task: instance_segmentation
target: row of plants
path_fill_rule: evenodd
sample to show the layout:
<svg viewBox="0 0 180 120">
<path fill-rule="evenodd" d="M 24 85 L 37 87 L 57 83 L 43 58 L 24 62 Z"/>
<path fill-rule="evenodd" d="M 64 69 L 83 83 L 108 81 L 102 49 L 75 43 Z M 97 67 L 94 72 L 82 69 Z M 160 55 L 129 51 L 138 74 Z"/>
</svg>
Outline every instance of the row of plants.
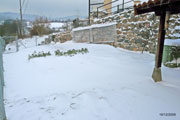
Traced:
<svg viewBox="0 0 180 120">
<path fill-rule="evenodd" d="M 55 53 L 56 56 L 73 56 L 77 54 L 83 54 L 88 53 L 88 49 L 86 48 L 81 48 L 83 49 L 74 50 L 76 49 L 69 50 L 66 52 L 61 52 L 60 50 L 56 50 Z"/>
<path fill-rule="evenodd" d="M 89 52 L 87 48 L 83 48 L 79 49 L 75 50 L 76 49 L 69 50 L 65 52 L 62 52 L 59 50 L 54 51 L 55 55 L 58 56 L 73 56 L 77 54 L 84 54 Z M 49 52 L 45 52 L 41 51 L 43 52 L 38 52 L 34 51 L 31 55 L 28 56 L 28 60 L 35 58 L 42 57 L 50 56 L 53 55 Z"/>
<path fill-rule="evenodd" d="M 32 59 L 33 58 L 42 57 L 51 56 L 51 53 L 49 52 L 45 52 L 41 51 L 43 52 L 38 52 L 38 54 L 35 50 L 31 55 L 28 56 L 28 60 Z"/>
</svg>

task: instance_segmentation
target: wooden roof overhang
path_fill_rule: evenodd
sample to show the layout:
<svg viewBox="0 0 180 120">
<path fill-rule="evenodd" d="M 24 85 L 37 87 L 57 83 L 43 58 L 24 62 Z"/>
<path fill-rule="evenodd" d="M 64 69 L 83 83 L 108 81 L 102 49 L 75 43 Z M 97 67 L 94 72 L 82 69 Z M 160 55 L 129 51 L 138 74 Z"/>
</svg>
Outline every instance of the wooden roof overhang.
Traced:
<svg viewBox="0 0 180 120">
<path fill-rule="evenodd" d="M 180 13 L 180 0 L 156 0 L 154 1 L 150 0 L 147 2 L 143 2 L 142 4 L 134 5 L 134 9 L 135 13 L 134 11 L 135 15 L 137 15 L 142 14 L 150 12 L 155 12 L 156 15 L 159 16 L 162 14 L 162 11 L 169 11 L 171 15 L 172 14 L 176 14 Z"/>
</svg>

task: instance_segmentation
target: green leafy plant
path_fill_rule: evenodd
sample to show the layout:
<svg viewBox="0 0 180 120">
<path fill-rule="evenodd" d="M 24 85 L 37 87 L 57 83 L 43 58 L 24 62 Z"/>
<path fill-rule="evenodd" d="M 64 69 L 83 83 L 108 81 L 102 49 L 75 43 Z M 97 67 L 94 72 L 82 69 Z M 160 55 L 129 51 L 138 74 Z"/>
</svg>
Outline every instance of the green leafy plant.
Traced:
<svg viewBox="0 0 180 120">
<path fill-rule="evenodd" d="M 77 54 L 84 54 L 89 52 L 87 48 L 81 48 L 83 49 L 74 50 L 76 49 L 69 50 L 65 52 L 62 52 L 59 50 L 54 51 L 56 57 L 57 56 L 73 56 Z M 45 52 L 41 51 L 43 52 L 38 52 L 38 54 L 35 50 L 31 55 L 28 56 L 28 60 L 33 59 L 31 58 L 35 58 L 42 57 L 51 56 L 51 53 L 49 52 Z"/>
<path fill-rule="evenodd" d="M 31 55 L 28 56 L 28 60 L 32 59 L 33 58 L 42 57 L 51 56 L 51 53 L 49 52 L 44 52 L 44 51 L 36 53 L 38 52 L 34 51 Z"/>
<path fill-rule="evenodd" d="M 56 56 L 63 56 L 63 52 L 59 51 L 61 50 L 56 50 L 55 53 Z"/>
<path fill-rule="evenodd" d="M 87 48 L 81 48 L 83 49 L 74 50 L 76 49 L 69 50 L 66 52 L 61 52 L 60 50 L 56 50 L 55 53 L 56 56 L 73 56 L 77 54 L 84 54 L 89 52 Z"/>
</svg>

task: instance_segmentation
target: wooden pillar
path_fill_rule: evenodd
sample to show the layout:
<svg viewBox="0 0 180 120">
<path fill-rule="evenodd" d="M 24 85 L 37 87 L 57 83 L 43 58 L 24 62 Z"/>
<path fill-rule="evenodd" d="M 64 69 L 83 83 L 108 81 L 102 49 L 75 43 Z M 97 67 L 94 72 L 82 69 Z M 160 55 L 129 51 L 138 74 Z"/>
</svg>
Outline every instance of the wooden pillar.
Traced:
<svg viewBox="0 0 180 120">
<path fill-rule="evenodd" d="M 162 81 L 161 72 L 161 65 L 162 61 L 163 49 L 164 45 L 165 33 L 166 33 L 165 28 L 165 22 L 166 14 L 166 10 L 162 10 L 161 13 L 160 17 L 159 32 L 158 36 L 157 49 L 156 53 L 155 66 L 152 77 L 153 77 L 154 81 L 157 82 Z"/>
</svg>

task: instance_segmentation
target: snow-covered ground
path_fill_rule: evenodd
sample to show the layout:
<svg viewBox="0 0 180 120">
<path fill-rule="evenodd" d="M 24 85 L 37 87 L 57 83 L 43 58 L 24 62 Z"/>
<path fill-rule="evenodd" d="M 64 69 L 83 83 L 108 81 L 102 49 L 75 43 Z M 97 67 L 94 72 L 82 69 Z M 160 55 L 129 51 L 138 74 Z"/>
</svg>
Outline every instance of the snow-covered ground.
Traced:
<svg viewBox="0 0 180 120">
<path fill-rule="evenodd" d="M 72 41 L 61 44 L 60 43 L 40 46 L 35 47 L 34 39 L 27 39 L 22 42 L 28 47 L 25 49 L 22 45 L 19 52 L 15 53 L 4 54 L 5 84 L 5 104 L 8 120 L 180 120 L 180 68 L 174 69 L 162 67 L 163 82 L 154 83 L 151 77 L 154 65 L 154 55 L 137 53 L 106 45 L 79 43 L 73 43 Z M 28 61 L 28 54 L 31 54 L 35 51 L 42 51 L 46 52 L 51 51 L 51 53 L 56 50 L 66 51 L 75 48 L 73 49 L 88 48 L 89 53 L 76 55 L 72 57 L 63 56 L 59 57 L 54 55 L 44 58 L 35 58 Z M 175 116 L 167 116 L 163 113 L 175 113 Z M 16 45 L 10 45 L 6 47 L 13 47 Z M 39 39 L 44 39 L 45 37 Z"/>
</svg>

